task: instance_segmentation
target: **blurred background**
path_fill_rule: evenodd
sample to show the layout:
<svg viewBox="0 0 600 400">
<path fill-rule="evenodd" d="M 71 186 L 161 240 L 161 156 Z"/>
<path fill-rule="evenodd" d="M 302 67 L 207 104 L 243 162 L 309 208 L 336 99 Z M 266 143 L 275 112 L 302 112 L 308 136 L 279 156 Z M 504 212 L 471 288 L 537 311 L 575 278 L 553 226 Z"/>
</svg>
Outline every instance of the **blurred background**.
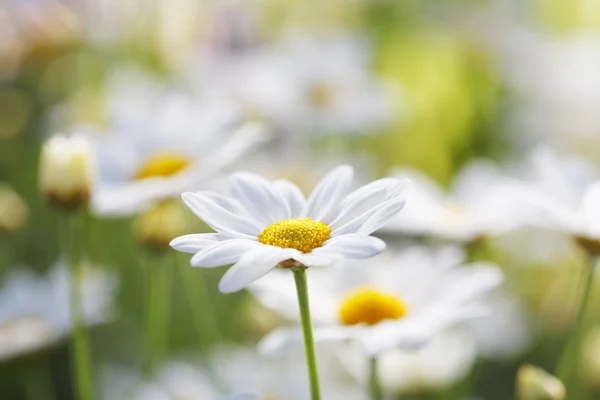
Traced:
<svg viewBox="0 0 600 400">
<path fill-rule="evenodd" d="M 39 193 L 38 176 L 40 151 L 44 140 L 52 134 L 82 132 L 98 140 L 99 183 L 145 176 L 144 163 L 138 159 L 152 148 L 188 147 L 194 157 L 208 161 L 238 123 L 259 122 L 265 127 L 266 137 L 213 173 L 210 163 L 200 166 L 210 172 L 195 189 L 221 189 L 229 171 L 245 169 L 273 178 L 284 177 L 296 182 L 306 194 L 330 167 L 344 162 L 354 165 L 362 182 L 402 171 L 421 174 L 444 190 L 452 190 L 455 177 L 474 162 L 485 162 L 518 177 L 541 147 L 596 169 L 600 162 L 600 2 L 593 0 L 531 0 L 527 1 L 423 0 L 244 0 L 126 0 L 1 0 L 0 5 L 0 399 L 71 399 L 68 304 L 57 230 L 59 216 Z M 258 340 L 283 321 L 246 292 L 221 295 L 216 286 L 225 268 L 192 269 L 187 255 L 168 250 L 168 240 L 185 233 L 208 231 L 186 208 L 161 202 L 163 215 L 143 205 L 122 210 L 118 205 L 132 197 L 126 193 L 109 205 L 93 207 L 82 217 L 87 228 L 79 243 L 85 251 L 86 277 L 83 296 L 92 345 L 97 390 L 103 399 L 130 398 L 117 388 L 141 380 L 148 301 L 145 280 L 155 269 L 172 268 L 167 344 L 160 357 L 165 360 L 190 360 L 199 370 L 169 369 L 176 386 L 195 387 L 218 371 L 225 375 L 259 364 L 253 351 Z M 465 248 L 468 259 L 498 262 L 507 277 L 494 312 L 496 320 L 468 330 L 466 351 L 457 373 L 437 383 L 418 376 L 398 390 L 398 399 L 512 399 L 517 368 L 525 361 L 551 370 L 572 317 L 575 286 L 584 255 L 566 235 L 526 228 L 488 234 L 484 227 L 471 235 L 392 229 L 381 234 L 393 248 L 419 244 L 451 244 Z M 572 399 L 600 399 L 600 293 L 592 296 L 577 390 Z M 161 398 L 141 395 L 138 399 L 213 399 L 183 394 Z M 351 371 L 340 380 L 349 387 L 355 384 Z M 457 189 L 449 200 L 461 200 Z"/>
</svg>

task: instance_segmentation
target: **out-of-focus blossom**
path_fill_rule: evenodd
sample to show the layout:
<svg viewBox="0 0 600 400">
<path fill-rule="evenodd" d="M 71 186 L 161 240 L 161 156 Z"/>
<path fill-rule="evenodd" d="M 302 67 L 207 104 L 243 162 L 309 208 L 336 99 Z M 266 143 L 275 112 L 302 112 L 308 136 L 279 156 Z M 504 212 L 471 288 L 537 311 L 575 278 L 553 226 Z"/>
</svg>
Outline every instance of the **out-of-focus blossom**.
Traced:
<svg viewBox="0 0 600 400">
<path fill-rule="evenodd" d="M 157 250 L 169 248 L 169 243 L 177 237 L 183 235 L 188 231 L 188 227 L 186 211 L 182 204 L 178 201 L 174 199 L 168 199 L 160 202 L 141 212 L 136 218 L 134 225 L 134 235 L 138 241 L 143 245 Z"/>
<path fill-rule="evenodd" d="M 84 136 L 75 134 L 71 136 L 61 135 L 55 135 L 46 140 L 42 148 L 39 166 L 39 184 L 43 194 L 51 204 L 59 208 L 69 210 L 75 209 L 87 203 L 91 193 L 94 182 L 93 176 L 94 162 L 89 142 Z"/>
<path fill-rule="evenodd" d="M 460 266 L 463 256 L 460 250 L 453 248 L 442 248 L 434 252 L 422 247 L 414 247 L 399 253 L 387 252 L 369 262 L 342 262 L 338 267 L 327 270 L 310 270 L 311 280 L 309 291 L 316 341 L 354 340 L 360 343 L 369 355 L 382 355 L 397 349 L 414 349 L 427 343 L 439 333 L 463 321 L 484 315 L 487 311 L 483 299 L 487 293 L 499 285 L 503 278 L 499 269 L 489 263 L 475 263 L 468 266 Z M 265 305 L 293 319 L 299 318 L 294 295 L 293 282 L 287 274 L 272 272 L 249 287 Z M 301 335 L 296 328 L 285 328 L 272 332 L 262 342 L 261 347 L 264 352 L 278 352 L 302 343 Z"/>
<path fill-rule="evenodd" d="M 223 102 L 214 102 L 191 93 L 167 89 L 154 82 L 126 75 L 116 79 L 110 91 L 107 104 L 109 121 L 108 132 L 92 135 L 93 149 L 97 154 L 99 173 L 98 186 L 91 203 L 94 212 L 104 215 L 124 215 L 145 209 L 157 201 L 175 197 L 186 190 L 197 190 L 215 173 L 231 165 L 258 143 L 264 142 L 268 136 L 263 127 L 257 124 L 248 124 L 237 127 L 237 117 L 233 108 Z"/>
<path fill-rule="evenodd" d="M 0 182 L 0 232 L 5 231 L 11 232 L 17 230 L 27 223 L 29 215 L 29 209 L 26 203 L 23 199 L 13 188 L 6 184 Z"/>
<path fill-rule="evenodd" d="M 8 274 L 0 290 L 0 359 L 8 359 L 42 350 L 53 345 L 70 334 L 72 328 L 69 301 L 69 271 L 64 265 L 56 265 L 46 277 L 37 276 L 25 269 L 15 269 Z M 101 269 L 86 266 L 82 271 L 80 286 L 83 318 L 86 325 L 94 325 L 108 322 L 112 316 L 112 308 L 116 285 L 115 277 Z"/>
<path fill-rule="evenodd" d="M 430 343 L 421 348 L 411 351 L 394 350 L 379 357 L 378 362 L 379 379 L 385 392 L 400 395 L 418 395 L 442 390 L 463 378 L 469 373 L 476 359 L 477 353 L 475 344 L 471 336 L 462 330 L 451 330 L 436 336 Z M 338 353 L 343 365 L 364 386 L 367 382 L 362 382 L 368 375 L 368 361 L 361 352 L 346 348 Z"/>
<path fill-rule="evenodd" d="M 391 98 L 383 83 L 377 80 L 368 67 L 368 55 L 364 44 L 347 35 L 322 40 L 297 35 L 278 45 L 262 47 L 233 56 L 204 60 L 199 67 L 198 84 L 219 95 L 227 97 L 241 106 L 249 117 L 265 120 L 273 125 L 288 145 L 295 146 L 306 134 L 323 133 L 367 133 L 376 131 L 392 120 Z"/>
<path fill-rule="evenodd" d="M 564 400 L 566 397 L 566 391 L 562 382 L 542 369 L 531 365 L 525 365 L 519 368 L 517 375 L 517 400 Z"/>
<path fill-rule="evenodd" d="M 202 367 L 195 363 L 187 361 L 172 361 L 164 366 L 154 381 L 143 381 L 139 375 L 131 371 L 110 367 L 105 375 L 106 385 L 104 399 L 129 398 L 136 400 L 251 400 L 271 399 L 292 400 L 304 400 L 310 396 L 309 392 L 305 362 L 302 351 L 292 357 L 278 358 L 260 358 L 251 350 L 235 347 L 217 349 L 210 356 L 209 360 Z M 352 379 L 336 372 L 340 370 L 340 366 L 332 355 L 328 354 L 320 358 L 319 362 L 322 369 L 322 393 L 324 398 L 339 399 L 362 400 L 366 399 L 365 394 L 352 383 Z M 342 378 L 348 378 L 346 383 Z"/>
<path fill-rule="evenodd" d="M 520 216 L 525 223 L 563 232 L 575 238 L 579 244 L 591 251 L 596 252 L 600 251 L 600 186 L 600 182 L 591 180 L 589 170 L 580 162 L 568 160 L 561 160 L 548 149 L 540 149 L 533 155 L 533 173 L 531 179 L 524 181 L 517 192 L 521 206 Z"/>
<path fill-rule="evenodd" d="M 456 178 L 452 188 L 447 192 L 425 175 L 413 170 L 397 170 L 393 175 L 399 177 L 409 178 L 413 183 L 407 191 L 407 210 L 384 227 L 382 231 L 388 233 L 404 233 L 414 235 L 423 235 L 457 242 L 466 243 L 508 231 L 516 225 L 514 218 L 509 214 L 512 190 L 508 178 L 500 174 L 495 167 L 485 161 L 476 161 L 465 168 Z"/>
<path fill-rule="evenodd" d="M 218 233 L 192 234 L 177 238 L 170 245 L 177 250 L 194 254 L 191 260 L 191 266 L 212 267 L 235 263 L 221 279 L 219 289 L 225 293 L 234 292 L 242 289 L 277 266 L 286 269 L 329 265 L 342 259 L 364 259 L 379 253 L 385 248 L 385 242 L 370 235 L 404 207 L 402 192 L 407 182 L 398 179 L 386 178 L 375 181 L 350 192 L 353 170 L 350 166 L 344 165 L 336 168 L 325 176 L 306 199 L 296 185 L 286 180 L 269 181 L 257 175 L 249 173 L 237 173 L 230 178 L 232 198 L 209 192 L 184 193 L 183 198 L 188 207 Z"/>
</svg>

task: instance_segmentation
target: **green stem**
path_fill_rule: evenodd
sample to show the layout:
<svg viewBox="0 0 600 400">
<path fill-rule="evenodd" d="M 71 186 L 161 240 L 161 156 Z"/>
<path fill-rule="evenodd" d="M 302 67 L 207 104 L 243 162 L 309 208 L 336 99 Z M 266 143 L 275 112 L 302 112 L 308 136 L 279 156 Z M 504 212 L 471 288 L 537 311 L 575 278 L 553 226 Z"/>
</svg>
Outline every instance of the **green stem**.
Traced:
<svg viewBox="0 0 600 400">
<path fill-rule="evenodd" d="M 569 381 L 574 371 L 575 364 L 577 360 L 577 351 L 584 325 L 584 319 L 588 305 L 593 281 L 595 267 L 597 262 L 597 258 L 594 254 L 589 254 L 589 263 L 587 267 L 585 276 L 581 281 L 582 286 L 579 292 L 581 297 L 578 306 L 578 310 L 574 321 L 566 336 L 565 343 L 556 368 L 556 374 L 563 382 L 568 389 Z"/>
<path fill-rule="evenodd" d="M 148 281 L 146 320 L 146 373 L 152 373 L 157 366 L 163 359 L 168 347 L 170 318 L 172 283 L 173 274 L 171 270 L 171 265 L 166 265 L 162 262 L 149 262 Z M 165 257 L 160 257 L 159 260 L 163 261 Z"/>
<path fill-rule="evenodd" d="M 212 304 L 211 297 L 208 291 L 208 286 L 206 282 L 205 271 L 201 270 L 194 274 L 194 270 L 187 264 L 181 263 L 180 268 L 189 305 L 189 309 L 193 319 L 199 338 L 203 337 L 205 332 L 209 334 L 209 339 L 211 343 L 215 342 L 222 339 L 222 335 L 216 314 L 214 305 Z M 201 314 L 198 307 L 202 307 L 203 309 Z M 176 254 L 174 255 L 176 264 L 177 262 Z"/>
<path fill-rule="evenodd" d="M 71 352 L 72 370 L 75 386 L 74 390 L 77 395 L 77 400 L 90 400 L 94 399 L 94 386 L 92 374 L 91 355 L 88 337 L 83 314 L 81 297 L 81 289 L 80 285 L 82 277 L 81 262 L 81 257 L 83 252 L 81 246 L 81 238 L 84 233 L 80 226 L 80 217 L 83 217 L 77 213 L 70 213 L 65 216 L 63 237 L 62 242 L 63 251 L 66 255 L 70 273 L 70 281 L 69 296 L 72 327 L 73 330 Z"/>
<path fill-rule="evenodd" d="M 315 353 L 310 311 L 306 276 L 305 272 L 305 268 L 292 269 L 294 276 L 300 312 L 303 333 L 308 373 L 310 382 L 311 400 L 320 400 L 320 391 L 316 357 Z"/>
<path fill-rule="evenodd" d="M 369 388 L 372 400 L 382 400 L 383 396 L 381 386 L 379 381 L 378 370 L 377 358 L 374 356 L 369 358 Z"/>
</svg>

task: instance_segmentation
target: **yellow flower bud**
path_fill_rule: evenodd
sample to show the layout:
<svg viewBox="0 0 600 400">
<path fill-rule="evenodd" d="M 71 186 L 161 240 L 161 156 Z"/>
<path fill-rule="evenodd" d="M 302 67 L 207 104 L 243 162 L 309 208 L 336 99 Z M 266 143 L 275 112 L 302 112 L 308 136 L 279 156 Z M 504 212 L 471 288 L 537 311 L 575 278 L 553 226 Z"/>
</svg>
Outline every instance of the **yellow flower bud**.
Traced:
<svg viewBox="0 0 600 400">
<path fill-rule="evenodd" d="M 562 382 L 557 378 L 551 375 L 542 369 L 531 365 L 524 365 L 519 368 L 517 375 L 517 400 L 564 400 L 566 397 L 566 391 Z"/>
<path fill-rule="evenodd" d="M 159 250 L 168 249 L 172 239 L 187 233 L 186 211 L 179 200 L 172 199 L 161 202 L 144 211 L 138 215 L 134 225 L 134 233 L 137 240 L 143 245 L 153 249 Z"/>
<path fill-rule="evenodd" d="M 597 327 L 589 332 L 584 339 L 581 350 L 581 370 L 583 377 L 589 386 L 597 392 L 600 393 L 600 327 Z"/>
<path fill-rule="evenodd" d="M 0 231 L 14 231 L 19 229 L 26 223 L 29 216 L 29 210 L 27 205 L 23 199 L 8 185 L 0 183 Z"/>
<path fill-rule="evenodd" d="M 39 183 L 43 194 L 50 203 L 63 210 L 72 211 L 86 204 L 90 196 L 92 181 L 92 158 L 90 146 L 87 140 L 81 136 L 67 136 L 57 135 L 47 140 L 43 145 L 39 168 Z"/>
</svg>

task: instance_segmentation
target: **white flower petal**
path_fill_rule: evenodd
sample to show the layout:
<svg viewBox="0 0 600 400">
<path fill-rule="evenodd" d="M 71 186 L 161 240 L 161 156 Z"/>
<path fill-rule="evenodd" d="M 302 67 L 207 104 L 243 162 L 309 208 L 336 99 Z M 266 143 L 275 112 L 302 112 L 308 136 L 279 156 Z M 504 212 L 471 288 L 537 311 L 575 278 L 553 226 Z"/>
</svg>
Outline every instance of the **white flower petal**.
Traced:
<svg viewBox="0 0 600 400">
<path fill-rule="evenodd" d="M 219 290 L 224 293 L 230 293 L 238 291 L 246 287 L 255 280 L 266 274 L 280 262 L 294 257 L 300 253 L 294 249 L 285 249 L 273 246 L 262 245 L 255 248 L 244 254 L 237 263 L 232 266 L 224 275 L 219 284 Z"/>
<path fill-rule="evenodd" d="M 344 257 L 343 255 L 334 251 L 329 251 L 320 248 L 320 251 L 316 252 L 306 253 L 301 254 L 295 257 L 296 260 L 307 266 L 316 267 L 325 267 L 333 264 L 338 261 Z"/>
<path fill-rule="evenodd" d="M 303 194 L 297 186 L 291 182 L 287 180 L 283 179 L 278 179 L 273 182 L 273 184 L 280 192 L 284 197 L 289 205 L 290 206 L 291 216 L 293 218 L 300 216 L 302 212 L 306 205 L 306 200 Z"/>
<path fill-rule="evenodd" d="M 333 220 L 336 216 L 336 210 L 343 198 L 346 194 L 353 176 L 353 168 L 347 165 L 343 165 L 334 169 L 325 176 L 319 183 L 312 192 L 302 213 L 302 217 L 311 218 L 317 221 L 322 221 L 327 223 Z"/>
<path fill-rule="evenodd" d="M 274 187 L 269 181 L 255 174 L 247 173 L 237 173 L 230 177 L 232 194 L 242 203 L 248 212 L 263 223 L 265 227 L 273 223 L 290 218 L 290 207 L 283 197 Z"/>
<path fill-rule="evenodd" d="M 399 196 L 402 191 L 410 181 L 391 178 L 384 178 L 366 185 L 352 193 L 345 199 L 341 206 L 341 211 L 338 217 L 329 226 L 333 229 L 339 227 L 373 209 L 388 200 Z"/>
<path fill-rule="evenodd" d="M 177 251 L 194 254 L 207 247 L 214 245 L 215 243 L 230 239 L 234 237 L 219 233 L 202 233 L 200 234 L 190 234 L 181 236 L 174 239 L 170 242 L 170 246 Z"/>
<path fill-rule="evenodd" d="M 258 344 L 258 352 L 264 355 L 271 355 L 284 354 L 302 348 L 303 344 L 303 338 L 301 329 L 299 328 L 282 328 L 274 330 L 265 336 Z M 312 330 L 315 343 L 319 343 L 333 341 L 341 341 L 354 339 L 361 328 L 357 327 L 335 326 L 337 327 L 320 328 L 316 327 Z"/>
<path fill-rule="evenodd" d="M 448 304 L 463 304 L 471 301 L 497 287 L 501 284 L 504 278 L 500 268 L 489 262 L 477 262 L 458 268 L 451 269 L 446 273 L 447 279 L 439 282 L 440 289 L 431 288 L 437 295 L 436 302 Z"/>
<path fill-rule="evenodd" d="M 262 246 L 259 242 L 243 239 L 232 239 L 216 243 L 211 246 L 200 251 L 193 256 L 190 262 L 191 265 L 197 267 L 215 267 L 235 263 L 247 252 L 257 247 Z"/>
<path fill-rule="evenodd" d="M 262 231 L 261 227 L 249 217 L 239 216 L 234 214 L 207 196 L 200 193 L 193 193 L 187 192 L 182 194 L 183 200 L 193 213 L 201 219 L 217 232 L 230 234 L 238 236 L 256 238 Z"/>
<path fill-rule="evenodd" d="M 331 236 L 334 237 L 346 234 L 359 233 L 367 235 L 378 229 L 386 223 L 403 208 L 405 202 L 403 199 L 393 198 L 390 199 L 339 227 L 333 230 Z"/>
<path fill-rule="evenodd" d="M 596 182 L 589 186 L 584 193 L 581 205 L 580 212 L 586 225 L 586 233 L 594 237 L 600 237 L 600 182 Z"/>
<path fill-rule="evenodd" d="M 342 254 L 344 258 L 355 259 L 362 259 L 371 257 L 379 253 L 385 249 L 386 245 L 382 240 L 372 236 L 367 236 L 359 234 L 349 234 L 335 237 L 325 242 L 324 246 L 313 251 L 313 253 L 317 254 L 321 252 L 333 252 Z"/>
</svg>

